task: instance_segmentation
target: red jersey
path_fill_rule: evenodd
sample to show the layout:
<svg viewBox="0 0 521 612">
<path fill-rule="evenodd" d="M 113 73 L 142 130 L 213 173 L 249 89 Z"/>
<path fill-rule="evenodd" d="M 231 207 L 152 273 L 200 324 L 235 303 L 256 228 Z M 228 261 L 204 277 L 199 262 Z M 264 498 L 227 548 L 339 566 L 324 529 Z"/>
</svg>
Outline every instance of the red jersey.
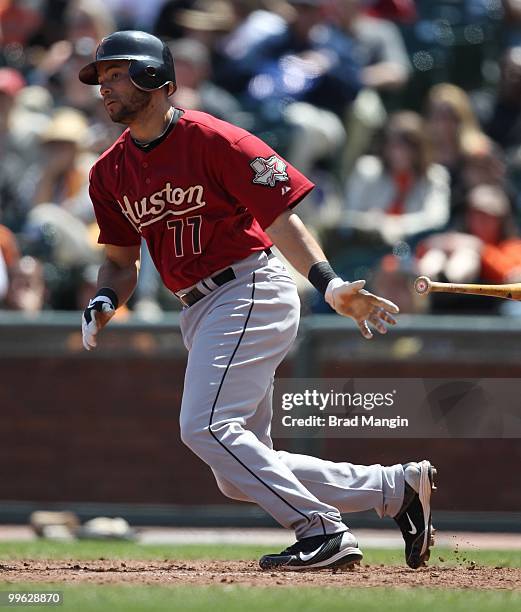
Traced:
<svg viewBox="0 0 521 612">
<path fill-rule="evenodd" d="M 139 245 L 142 237 L 146 240 L 153 260 L 166 286 L 173 292 L 188 287 L 256 251 L 264 249 L 272 244 L 264 231 L 282 212 L 298 203 L 315 185 L 279 156 L 267 145 L 249 132 L 201 112 L 185 111 L 175 127 L 161 143 L 149 151 L 142 150 L 133 142 L 128 129 L 95 163 L 90 174 L 90 194 L 100 230 L 99 243 L 123 246 Z"/>
</svg>

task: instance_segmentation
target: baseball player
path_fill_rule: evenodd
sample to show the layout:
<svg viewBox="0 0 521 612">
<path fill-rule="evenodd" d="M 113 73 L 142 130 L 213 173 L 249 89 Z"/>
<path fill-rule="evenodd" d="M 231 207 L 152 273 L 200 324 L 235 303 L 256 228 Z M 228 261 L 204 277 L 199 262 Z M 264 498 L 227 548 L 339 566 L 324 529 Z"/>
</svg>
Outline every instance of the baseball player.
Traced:
<svg viewBox="0 0 521 612">
<path fill-rule="evenodd" d="M 387 324 L 394 325 L 398 306 L 363 289 L 365 281 L 345 282 L 335 274 L 321 249 L 292 210 L 314 185 L 254 135 L 207 114 L 170 107 L 169 97 L 176 87 L 173 59 L 166 44 L 145 32 L 123 31 L 108 35 L 98 47 L 94 61 L 80 70 L 81 82 L 99 87 L 109 117 L 129 127 L 97 161 L 90 174 L 90 193 L 100 230 L 99 242 L 105 245 L 105 259 L 99 271 L 97 292 L 82 315 L 83 344 L 88 351 L 96 347 L 98 335 L 118 307 L 129 299 L 137 283 L 141 238 L 145 240 L 164 283 L 182 303 L 181 328 L 184 342 L 189 352 L 180 417 L 181 440 L 211 467 L 220 490 L 230 498 L 257 503 L 282 525 L 295 531 L 297 542 L 281 553 L 266 555 L 259 561 L 262 569 L 311 569 L 354 565 L 363 557 L 356 539 L 339 514 L 374 508 L 379 515 L 394 517 L 403 532 L 407 565 L 416 569 L 428 559 L 432 536 L 430 500 L 434 470 L 428 461 L 389 466 L 340 463 L 274 450 L 270 439 L 271 403 L 274 373 L 296 336 L 299 317 L 299 301 L 294 281 L 270 248 L 274 243 L 298 271 L 308 278 L 338 314 L 355 319 L 364 338 L 372 338 L 371 326 L 385 334 Z"/>
</svg>

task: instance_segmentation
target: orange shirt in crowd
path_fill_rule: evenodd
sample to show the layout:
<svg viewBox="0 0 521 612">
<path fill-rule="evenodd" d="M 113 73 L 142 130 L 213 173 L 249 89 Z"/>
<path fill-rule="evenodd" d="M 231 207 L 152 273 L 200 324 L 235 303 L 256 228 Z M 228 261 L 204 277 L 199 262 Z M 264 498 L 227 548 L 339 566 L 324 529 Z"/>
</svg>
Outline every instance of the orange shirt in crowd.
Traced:
<svg viewBox="0 0 521 612">
<path fill-rule="evenodd" d="M 2 46 L 17 44 L 25 46 L 31 36 L 38 28 L 42 21 L 42 17 L 39 12 L 28 6 L 24 6 L 16 3 L 11 0 L 0 0 L 0 41 Z"/>
<path fill-rule="evenodd" d="M 495 283 L 504 283 L 511 272 L 517 268 L 521 269 L 521 238 L 512 238 L 495 245 L 488 244 L 483 247 L 481 258 L 481 263 L 482 267 L 481 274 L 483 280 Z"/>
<path fill-rule="evenodd" d="M 17 241 L 15 235 L 6 227 L 0 224 L 0 248 L 7 267 L 10 268 L 16 264 L 20 257 Z"/>
</svg>

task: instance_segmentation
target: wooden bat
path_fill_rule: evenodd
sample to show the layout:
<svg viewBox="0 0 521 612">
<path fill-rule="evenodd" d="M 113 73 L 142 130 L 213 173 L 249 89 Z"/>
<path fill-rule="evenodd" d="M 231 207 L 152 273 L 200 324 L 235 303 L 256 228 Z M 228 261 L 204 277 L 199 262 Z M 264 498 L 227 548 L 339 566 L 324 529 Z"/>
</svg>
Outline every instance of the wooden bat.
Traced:
<svg viewBox="0 0 521 612">
<path fill-rule="evenodd" d="M 480 295 L 503 298 L 513 300 L 521 300 L 521 283 L 492 285 L 480 284 L 466 284 L 438 282 L 431 281 L 427 276 L 420 276 L 415 280 L 414 287 L 417 293 L 421 295 L 426 295 L 432 292 L 439 292 L 465 294 Z"/>
</svg>

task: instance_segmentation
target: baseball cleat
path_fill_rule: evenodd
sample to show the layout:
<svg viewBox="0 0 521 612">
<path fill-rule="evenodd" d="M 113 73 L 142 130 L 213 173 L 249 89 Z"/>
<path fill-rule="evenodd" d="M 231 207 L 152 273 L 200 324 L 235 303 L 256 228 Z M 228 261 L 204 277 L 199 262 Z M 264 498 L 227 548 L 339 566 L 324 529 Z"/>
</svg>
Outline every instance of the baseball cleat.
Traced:
<svg viewBox="0 0 521 612">
<path fill-rule="evenodd" d="M 280 553 L 269 554 L 262 557 L 259 562 L 260 567 L 265 570 L 281 569 L 288 570 L 305 570 L 341 568 L 350 568 L 359 563 L 363 556 L 356 539 L 350 531 L 345 531 L 338 533 L 322 536 L 314 536 L 300 540 Z"/>
<path fill-rule="evenodd" d="M 434 530 L 432 526 L 430 497 L 432 491 L 436 489 L 433 484 L 433 478 L 437 470 L 426 460 L 422 461 L 404 464 L 405 487 L 403 504 L 399 512 L 394 518 L 401 530 L 405 543 L 405 556 L 407 565 L 414 569 L 423 566 L 430 556 L 430 547 L 434 546 Z"/>
</svg>

